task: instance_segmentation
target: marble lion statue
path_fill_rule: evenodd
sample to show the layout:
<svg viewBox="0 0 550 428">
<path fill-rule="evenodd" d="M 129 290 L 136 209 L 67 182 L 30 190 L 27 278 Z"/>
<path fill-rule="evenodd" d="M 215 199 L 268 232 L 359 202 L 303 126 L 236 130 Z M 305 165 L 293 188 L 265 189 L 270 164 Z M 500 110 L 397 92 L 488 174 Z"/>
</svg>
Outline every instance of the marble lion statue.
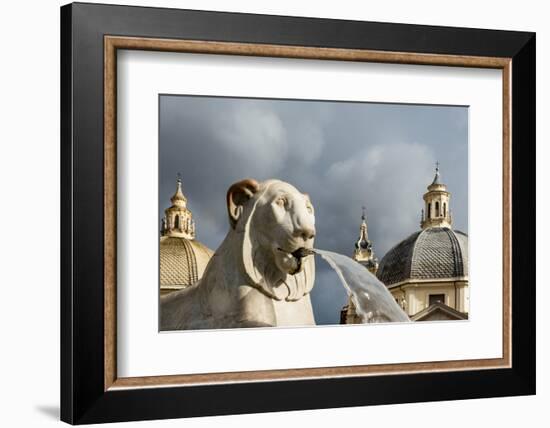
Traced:
<svg viewBox="0 0 550 428">
<path fill-rule="evenodd" d="M 230 226 L 228 234 L 209 262 L 201 279 L 192 286 L 165 296 L 161 299 L 160 316 L 160 330 L 169 330 L 311 325 L 315 323 L 309 292 L 313 287 L 315 276 L 315 267 L 312 249 L 315 232 L 314 208 L 307 194 L 302 193 L 288 183 L 277 180 L 268 180 L 260 183 L 252 179 L 245 179 L 230 186 L 227 193 L 227 208 Z"/>
</svg>

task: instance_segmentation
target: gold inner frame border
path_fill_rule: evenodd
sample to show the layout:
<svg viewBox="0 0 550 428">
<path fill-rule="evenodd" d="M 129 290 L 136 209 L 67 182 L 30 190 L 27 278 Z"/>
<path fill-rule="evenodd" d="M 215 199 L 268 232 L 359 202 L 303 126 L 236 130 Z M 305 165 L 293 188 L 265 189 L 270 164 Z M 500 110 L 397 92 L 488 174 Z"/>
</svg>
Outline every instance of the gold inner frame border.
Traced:
<svg viewBox="0 0 550 428">
<path fill-rule="evenodd" d="M 511 285 L 512 277 L 511 254 L 512 245 L 511 202 L 512 178 L 511 151 L 511 96 L 512 58 L 469 56 L 380 51 L 353 49 L 206 41 L 112 36 L 106 35 L 104 39 L 104 390 L 233 383 L 291 380 L 322 378 L 355 377 L 417 373 L 509 368 L 512 360 L 511 349 L 512 330 L 511 307 Z M 117 378 L 116 355 L 117 329 L 116 316 L 116 192 L 117 186 L 116 127 L 117 49 L 266 57 L 428 65 L 502 69 L 503 110 L 503 272 L 503 318 L 502 323 L 503 345 L 502 358 L 349 366 L 233 372 Z"/>
</svg>

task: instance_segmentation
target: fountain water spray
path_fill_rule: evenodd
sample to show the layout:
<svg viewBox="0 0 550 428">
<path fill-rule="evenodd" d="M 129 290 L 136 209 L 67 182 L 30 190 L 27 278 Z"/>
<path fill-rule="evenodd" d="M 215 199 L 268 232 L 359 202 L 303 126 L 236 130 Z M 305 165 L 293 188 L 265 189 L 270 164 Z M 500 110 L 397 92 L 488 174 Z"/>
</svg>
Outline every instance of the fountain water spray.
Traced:
<svg viewBox="0 0 550 428">
<path fill-rule="evenodd" d="M 313 253 L 319 254 L 337 274 L 342 284 L 346 289 L 355 304 L 356 310 L 363 323 L 396 322 L 410 322 L 409 318 L 403 310 L 394 299 L 384 284 L 380 281 L 369 271 L 363 266 L 354 260 L 346 256 L 329 251 L 316 249 L 314 250 L 308 250 L 308 255 Z"/>
</svg>

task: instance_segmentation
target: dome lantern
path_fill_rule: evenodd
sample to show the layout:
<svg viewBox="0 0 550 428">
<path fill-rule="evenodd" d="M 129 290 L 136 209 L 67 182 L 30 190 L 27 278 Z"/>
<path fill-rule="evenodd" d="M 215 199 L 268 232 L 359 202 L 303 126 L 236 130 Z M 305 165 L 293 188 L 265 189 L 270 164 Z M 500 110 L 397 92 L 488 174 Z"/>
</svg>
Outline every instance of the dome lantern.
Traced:
<svg viewBox="0 0 550 428">
<path fill-rule="evenodd" d="M 187 199 L 183 193 L 181 176 L 178 172 L 176 184 L 176 191 L 170 199 L 172 205 L 165 210 L 165 214 L 161 224 L 161 235 L 163 236 L 180 237 L 188 239 L 195 239 L 195 223 L 192 217 L 192 213 L 187 207 Z"/>
<path fill-rule="evenodd" d="M 442 184 L 439 169 L 439 162 L 436 162 L 435 175 L 433 180 L 427 189 L 428 191 L 423 196 L 425 204 L 421 219 L 421 226 L 423 230 L 430 227 L 452 227 L 452 218 L 449 204 L 451 195 L 447 190 L 446 184 Z"/>
</svg>

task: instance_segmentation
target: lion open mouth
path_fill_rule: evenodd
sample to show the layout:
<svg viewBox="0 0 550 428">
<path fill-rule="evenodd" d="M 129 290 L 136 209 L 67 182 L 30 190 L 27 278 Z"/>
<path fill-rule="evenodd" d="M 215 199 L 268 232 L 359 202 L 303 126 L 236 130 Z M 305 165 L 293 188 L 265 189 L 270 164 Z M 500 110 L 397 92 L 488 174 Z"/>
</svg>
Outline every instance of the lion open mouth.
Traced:
<svg viewBox="0 0 550 428">
<path fill-rule="evenodd" d="M 303 247 L 301 247 L 291 252 L 285 250 L 279 247 L 278 250 L 284 253 L 293 257 L 296 263 L 296 267 L 289 273 L 293 275 L 301 271 L 302 265 L 302 259 L 310 255 L 314 255 L 315 251 L 311 249 Z"/>
</svg>

